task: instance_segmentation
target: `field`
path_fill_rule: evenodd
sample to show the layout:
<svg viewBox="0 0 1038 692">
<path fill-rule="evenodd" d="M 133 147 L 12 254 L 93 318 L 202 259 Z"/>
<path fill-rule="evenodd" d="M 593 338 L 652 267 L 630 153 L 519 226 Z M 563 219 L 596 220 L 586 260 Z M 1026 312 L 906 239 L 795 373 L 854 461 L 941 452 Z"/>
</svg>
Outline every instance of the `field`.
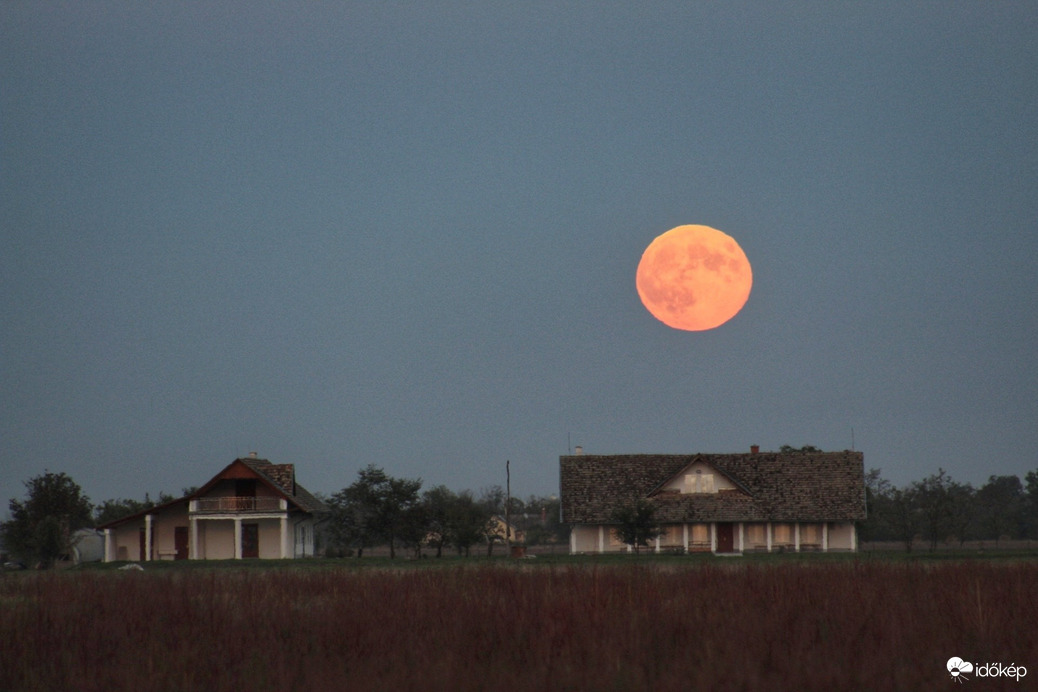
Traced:
<svg viewBox="0 0 1038 692">
<path fill-rule="evenodd" d="M 1026 689 L 1038 673 L 1038 563 L 1033 559 L 986 560 L 659 558 L 585 559 L 396 561 L 318 561 L 292 566 L 169 566 L 138 572 L 97 569 L 0 575 L 0 690 L 452 690 L 935 689 L 955 684 L 944 666 L 950 657 L 1027 667 L 1027 680 L 971 678 L 972 687 Z"/>
</svg>

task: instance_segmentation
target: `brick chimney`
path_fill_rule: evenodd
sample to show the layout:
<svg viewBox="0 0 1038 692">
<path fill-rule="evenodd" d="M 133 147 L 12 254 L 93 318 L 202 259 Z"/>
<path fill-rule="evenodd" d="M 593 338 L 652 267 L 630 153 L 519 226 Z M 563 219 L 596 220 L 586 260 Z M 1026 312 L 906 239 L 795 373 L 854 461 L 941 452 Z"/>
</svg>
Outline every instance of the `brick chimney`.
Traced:
<svg viewBox="0 0 1038 692">
<path fill-rule="evenodd" d="M 751 445 L 750 451 L 752 452 L 750 453 L 755 455 L 758 454 L 760 449 L 759 445 Z"/>
</svg>

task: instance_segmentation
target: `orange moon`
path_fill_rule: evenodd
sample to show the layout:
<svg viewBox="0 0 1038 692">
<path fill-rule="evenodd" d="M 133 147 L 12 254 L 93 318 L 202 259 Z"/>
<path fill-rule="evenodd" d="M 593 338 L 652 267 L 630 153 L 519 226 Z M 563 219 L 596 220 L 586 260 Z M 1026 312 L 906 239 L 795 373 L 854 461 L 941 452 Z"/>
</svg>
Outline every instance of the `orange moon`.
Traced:
<svg viewBox="0 0 1038 692">
<path fill-rule="evenodd" d="M 703 225 L 683 225 L 672 229 L 656 238 L 644 252 L 637 269 L 636 284 L 641 301 L 653 316 L 672 328 L 689 331 L 701 331 L 716 328 L 734 317 L 746 303 L 752 287 L 752 269 L 746 255 L 735 240 L 721 231 Z"/>
</svg>

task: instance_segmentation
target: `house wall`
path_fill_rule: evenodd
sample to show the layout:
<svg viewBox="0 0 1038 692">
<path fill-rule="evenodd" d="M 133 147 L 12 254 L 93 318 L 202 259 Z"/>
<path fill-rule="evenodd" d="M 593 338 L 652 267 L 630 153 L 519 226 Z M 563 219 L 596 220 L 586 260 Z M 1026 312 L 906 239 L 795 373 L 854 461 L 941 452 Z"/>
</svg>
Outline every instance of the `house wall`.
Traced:
<svg viewBox="0 0 1038 692">
<path fill-rule="evenodd" d="M 223 479 L 218 482 L 201 497 L 232 497 L 236 496 L 236 479 Z M 280 497 L 282 496 L 259 480 L 258 479 L 255 484 L 255 493 L 256 497 Z"/>
<path fill-rule="evenodd" d="M 689 475 L 694 476 L 698 475 L 712 477 L 713 492 L 736 490 L 737 488 L 734 484 L 708 464 L 701 462 L 697 462 L 692 464 L 682 472 L 678 474 L 662 487 L 662 490 L 682 493 L 690 491 L 685 477 Z"/>
<path fill-rule="evenodd" d="M 574 525 L 571 531 L 571 552 L 578 553 L 599 552 L 599 527 L 596 525 Z"/>
<path fill-rule="evenodd" d="M 803 551 L 821 550 L 852 551 L 857 549 L 856 532 L 854 523 L 842 522 L 830 523 L 810 522 L 804 523 L 776 522 L 771 524 L 771 550 L 795 550 L 798 546 Z M 711 525 L 707 523 L 664 525 L 658 544 L 660 550 L 684 546 L 685 525 L 688 531 L 688 547 L 690 552 L 711 550 Z M 572 553 L 600 553 L 599 531 L 600 527 L 595 525 L 574 525 L 571 530 L 570 548 Z M 743 551 L 763 551 L 768 549 L 768 536 L 769 524 L 762 522 L 745 522 L 743 526 Z M 604 526 L 602 546 L 605 552 L 622 552 L 629 549 L 617 539 L 614 529 Z M 735 550 L 739 549 L 739 524 L 735 522 L 733 539 Z M 654 550 L 657 544 L 653 542 L 650 546 Z"/>
<path fill-rule="evenodd" d="M 153 516 L 152 559 L 173 559 L 175 554 L 175 527 L 188 527 L 186 503 L 168 508 L 161 513 Z"/>
<path fill-rule="evenodd" d="M 258 523 L 259 527 L 259 558 L 264 559 L 277 559 L 281 558 L 281 523 L 279 519 L 264 519 L 254 523 Z"/>
<path fill-rule="evenodd" d="M 767 523 L 757 523 L 748 523 L 744 524 L 744 550 L 748 551 L 759 550 L 767 550 Z"/>
<path fill-rule="evenodd" d="M 200 548 L 204 546 L 204 550 L 197 553 L 201 559 L 233 559 L 235 555 L 235 544 L 234 529 L 235 523 L 231 520 L 198 520 L 198 528 L 200 536 Z"/>
<path fill-rule="evenodd" d="M 114 544 L 109 553 L 114 560 L 125 561 L 139 561 L 143 558 L 139 550 L 139 530 L 144 527 L 143 517 L 139 523 L 134 523 L 123 525 L 110 529 L 110 539 Z"/>
<path fill-rule="evenodd" d="M 854 523 L 847 523 L 830 523 L 828 530 L 828 546 L 829 550 L 857 550 L 856 533 Z"/>
</svg>

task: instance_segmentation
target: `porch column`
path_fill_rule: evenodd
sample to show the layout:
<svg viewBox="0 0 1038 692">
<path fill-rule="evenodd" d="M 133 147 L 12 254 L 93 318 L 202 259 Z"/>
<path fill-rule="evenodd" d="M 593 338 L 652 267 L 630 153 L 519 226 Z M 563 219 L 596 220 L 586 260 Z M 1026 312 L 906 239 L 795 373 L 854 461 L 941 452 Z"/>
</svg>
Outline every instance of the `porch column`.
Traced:
<svg viewBox="0 0 1038 692">
<path fill-rule="evenodd" d="M 189 559 L 195 560 L 199 558 L 198 551 L 198 528 L 197 517 L 191 515 L 190 520 L 191 534 L 189 548 Z"/>
<path fill-rule="evenodd" d="M 828 522 L 823 522 L 822 527 L 822 548 L 823 552 L 828 552 Z"/>
<path fill-rule="evenodd" d="M 717 549 L 716 530 L 716 523 L 711 521 L 710 526 L 710 548 L 712 553 L 716 553 Z"/>
<path fill-rule="evenodd" d="M 150 561 L 152 554 L 152 537 L 153 525 L 152 521 L 153 517 L 150 513 L 145 516 L 145 552 L 144 561 Z"/>
<path fill-rule="evenodd" d="M 683 526 L 683 540 L 684 552 L 687 553 L 689 552 L 689 544 L 688 525 L 686 522 Z"/>
<path fill-rule="evenodd" d="M 234 559 L 238 560 L 242 559 L 242 552 L 241 519 L 236 517 L 234 520 Z"/>
<path fill-rule="evenodd" d="M 655 545 L 654 552 L 659 553 L 661 548 L 661 544 L 660 537 L 658 534 L 655 539 Z"/>
<path fill-rule="evenodd" d="M 741 521 L 738 524 L 738 552 L 742 553 L 745 549 L 744 546 L 744 525 Z"/>
<path fill-rule="evenodd" d="M 109 562 L 113 561 L 114 546 L 112 544 L 112 536 L 110 527 L 109 528 L 104 529 L 104 562 Z"/>
<path fill-rule="evenodd" d="M 795 551 L 798 552 L 800 551 L 800 523 L 795 521 L 794 526 L 794 535 Z"/>
<path fill-rule="evenodd" d="M 855 523 L 850 523 L 851 535 L 851 548 L 852 552 L 857 552 L 858 548 L 857 535 L 857 531 Z"/>
<path fill-rule="evenodd" d="M 282 516 L 280 520 L 281 555 L 279 556 L 283 559 L 289 557 L 286 544 L 287 540 L 287 516 Z"/>
<path fill-rule="evenodd" d="M 605 542 L 604 541 L 605 529 L 604 525 L 599 525 L 598 546 L 598 553 L 604 553 Z"/>
<path fill-rule="evenodd" d="M 767 552 L 771 553 L 772 547 L 772 526 L 771 522 L 767 522 L 766 527 L 766 544 Z"/>
<path fill-rule="evenodd" d="M 570 533 L 569 544 L 570 542 L 570 555 L 576 554 L 576 530 L 578 527 L 574 526 Z"/>
</svg>

